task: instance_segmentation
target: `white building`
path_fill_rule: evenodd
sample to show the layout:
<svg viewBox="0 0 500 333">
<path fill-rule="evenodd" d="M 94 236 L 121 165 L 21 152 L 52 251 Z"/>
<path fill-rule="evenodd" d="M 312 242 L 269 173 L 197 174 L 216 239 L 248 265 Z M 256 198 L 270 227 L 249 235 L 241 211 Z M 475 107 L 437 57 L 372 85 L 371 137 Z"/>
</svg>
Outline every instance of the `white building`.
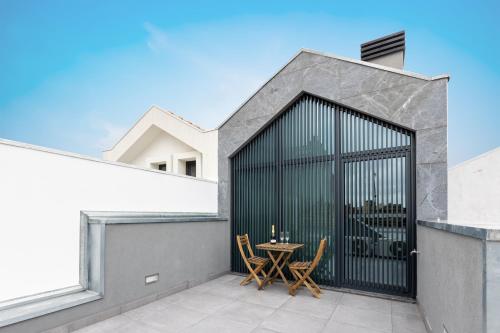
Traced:
<svg viewBox="0 0 500 333">
<path fill-rule="evenodd" d="M 500 147 L 490 151 L 459 164 L 450 169 L 448 175 L 449 179 L 448 181 L 449 187 L 448 192 L 449 220 L 468 224 L 472 223 L 476 225 L 485 224 L 500 224 Z"/>
<path fill-rule="evenodd" d="M 213 180 L 217 180 L 217 130 L 205 130 L 175 114 L 153 105 L 135 124 L 111 149 L 103 152 L 103 159 L 111 161 L 121 162 L 147 168 L 151 168 L 179 174 L 199 177 Z"/>
</svg>

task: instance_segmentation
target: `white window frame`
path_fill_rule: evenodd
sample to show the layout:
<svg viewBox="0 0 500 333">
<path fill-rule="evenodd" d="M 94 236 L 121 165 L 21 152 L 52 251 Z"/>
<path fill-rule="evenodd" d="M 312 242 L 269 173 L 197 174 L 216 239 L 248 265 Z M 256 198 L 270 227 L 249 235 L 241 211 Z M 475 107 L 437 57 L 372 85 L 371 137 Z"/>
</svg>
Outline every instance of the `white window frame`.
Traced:
<svg viewBox="0 0 500 333">
<path fill-rule="evenodd" d="M 177 153 L 172 155 L 172 160 L 173 168 L 172 172 L 176 174 L 180 174 L 179 171 L 179 163 L 189 161 L 196 161 L 196 177 L 198 178 L 202 178 L 203 176 L 202 163 L 202 155 L 200 152 L 196 151 L 190 151 L 192 152 Z M 182 174 L 185 175 L 185 172 Z"/>
</svg>

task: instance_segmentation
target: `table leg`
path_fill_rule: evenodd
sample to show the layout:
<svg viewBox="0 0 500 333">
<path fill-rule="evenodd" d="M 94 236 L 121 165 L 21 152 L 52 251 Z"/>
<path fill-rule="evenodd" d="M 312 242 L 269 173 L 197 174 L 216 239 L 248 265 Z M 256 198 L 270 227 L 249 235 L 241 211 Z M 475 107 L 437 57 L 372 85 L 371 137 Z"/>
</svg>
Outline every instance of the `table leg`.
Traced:
<svg viewBox="0 0 500 333">
<path fill-rule="evenodd" d="M 279 273 L 281 276 L 286 286 L 288 286 L 288 282 L 282 271 L 283 267 L 284 268 L 292 254 L 290 251 L 282 260 L 280 265 L 277 267 L 277 271 L 273 276 L 271 279 L 271 282 L 272 284 L 277 277 Z"/>
<path fill-rule="evenodd" d="M 279 274 L 282 278 L 286 286 L 288 286 L 288 282 L 282 271 L 282 269 L 291 255 L 290 251 L 289 254 L 288 252 L 285 258 L 283 258 L 284 253 L 286 252 L 281 252 L 281 253 L 277 260 L 275 260 L 271 253 L 268 250 L 268 254 L 275 265 L 272 267 L 276 266 L 276 273 L 273 275 L 267 275 L 272 277 L 270 279 L 271 284 L 278 275 Z"/>
<path fill-rule="evenodd" d="M 277 267 L 278 269 L 278 264 L 284 256 L 285 252 L 280 252 L 280 254 L 277 259 L 275 259 L 271 251 L 267 251 L 268 255 L 273 263 L 273 264 L 270 270 L 268 271 L 267 276 L 262 284 L 259 288 L 259 289 L 263 289 L 271 279 L 272 275 L 272 274 Z"/>
</svg>

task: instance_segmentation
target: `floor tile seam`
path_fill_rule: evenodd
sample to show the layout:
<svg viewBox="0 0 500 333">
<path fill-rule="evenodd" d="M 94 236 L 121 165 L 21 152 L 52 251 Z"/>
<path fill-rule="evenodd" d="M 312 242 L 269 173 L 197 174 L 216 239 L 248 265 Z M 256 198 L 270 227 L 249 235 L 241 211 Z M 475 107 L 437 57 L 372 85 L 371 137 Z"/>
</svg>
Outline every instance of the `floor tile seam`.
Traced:
<svg viewBox="0 0 500 333">
<path fill-rule="evenodd" d="M 149 323 L 138 319 L 138 320 L 133 319 L 137 324 L 141 324 L 149 328 L 159 332 L 163 332 L 159 330 L 156 327 Z M 167 333 L 171 331 L 167 329 Z"/>
<path fill-rule="evenodd" d="M 234 319 L 233 318 L 220 315 L 217 315 L 218 318 L 230 321 L 234 323 L 247 326 L 252 327 L 252 331 L 253 330 L 261 325 L 261 321 L 256 321 L 256 323 L 250 323 L 247 321 L 242 321 Z"/>
<path fill-rule="evenodd" d="M 345 322 L 332 319 L 332 321 L 342 324 L 345 324 L 357 327 L 366 329 L 367 328 L 373 330 L 373 327 L 371 327 L 360 325 L 357 323 Z M 375 332 L 374 333 L 391 333 L 393 332 L 392 317 L 390 319 L 391 325 L 390 332 L 389 331 L 381 330 L 375 330 Z"/>
<path fill-rule="evenodd" d="M 180 303 L 181 301 L 181 300 L 170 303 L 169 305 L 174 305 L 181 308 L 182 309 L 186 310 L 193 311 L 204 314 L 204 313 L 199 311 L 195 309 L 193 309 L 188 306 L 186 306 Z M 168 311 L 168 308 L 163 309 Z"/>
<path fill-rule="evenodd" d="M 261 320 L 259 325 L 257 326 L 260 327 L 261 327 L 263 323 L 269 318 L 270 318 L 275 315 L 275 313 L 281 309 L 281 307 L 279 307 L 275 309 L 273 308 L 274 311 L 269 314 L 269 315 L 262 319 Z M 268 329 L 269 328 L 263 327 L 262 328 Z M 274 331 L 273 329 L 272 331 Z"/>
<path fill-rule="evenodd" d="M 423 321 L 423 319 L 420 314 L 416 313 L 393 313 L 392 312 L 391 317 L 395 317 L 404 318 L 407 316 L 412 316 L 417 318 L 422 321 Z"/>
<path fill-rule="evenodd" d="M 271 306 L 261 304 L 257 303 L 255 303 L 245 300 L 240 300 L 243 302 L 247 304 L 255 305 L 260 306 L 264 306 L 270 308 L 272 308 L 274 310 L 280 309 L 286 302 L 283 303 L 276 308 Z"/>
<path fill-rule="evenodd" d="M 336 304 L 333 310 L 332 309 L 332 314 L 329 315 L 328 318 L 321 317 L 313 314 L 308 313 L 305 315 L 310 316 L 311 316 L 315 318 L 315 319 L 326 320 L 328 321 L 331 316 L 335 310 L 337 306 Z M 303 315 L 304 313 L 299 310 L 291 309 L 287 308 L 283 308 L 283 310 L 287 311 L 292 312 Z"/>
<path fill-rule="evenodd" d="M 123 315 L 127 317 L 128 318 L 133 319 L 131 316 L 126 313 L 137 311 L 142 308 L 148 306 L 149 306 L 153 303 L 149 303 L 144 305 L 125 312 L 122 312 L 121 315 Z M 167 304 L 157 304 L 158 308 L 152 309 L 147 310 L 147 311 L 154 312 L 160 312 L 168 309 L 166 307 Z M 168 304 L 175 304 L 170 302 L 169 302 Z"/>
<path fill-rule="evenodd" d="M 394 303 L 392 300 L 390 303 L 391 314 L 390 312 L 391 318 L 391 333 L 394 333 L 394 327 L 393 314 L 394 308 L 393 310 L 394 304 Z"/>
<path fill-rule="evenodd" d="M 260 308 L 264 307 L 272 311 L 269 315 L 260 320 L 259 324 L 256 326 L 259 327 L 262 323 L 262 322 L 275 313 L 279 308 L 275 308 L 259 304 L 252 303 L 243 301 L 244 300 L 234 300 L 233 302 L 216 311 L 213 315 L 216 315 L 220 317 L 225 317 L 218 313 L 233 304 L 237 302 L 243 303 L 247 305 L 256 306 Z M 233 319 L 232 321 L 240 323 L 242 323 L 243 322 L 239 321 Z"/>
<path fill-rule="evenodd" d="M 235 324 L 251 327 L 252 327 L 252 331 L 253 330 L 260 325 L 260 323 L 256 325 L 250 324 L 248 322 L 244 322 L 233 319 L 229 317 L 229 318 L 227 317 L 215 314 L 211 315 L 214 317 L 216 317 L 222 320 L 227 320 Z"/>
<path fill-rule="evenodd" d="M 391 325 L 391 333 L 392 331 L 392 315 L 388 314 L 389 313 L 384 313 L 371 310 L 361 309 L 348 306 L 344 305 L 346 307 L 352 309 L 366 311 L 374 312 L 380 315 L 384 314 L 389 316 L 390 321 Z M 373 329 L 372 327 L 364 326 L 360 325 L 356 323 L 356 324 L 348 322 L 345 322 L 334 319 L 333 318 L 334 313 L 333 315 L 332 313 L 332 320 L 338 323 L 347 324 L 354 326 L 365 328 Z M 379 332 L 384 332 L 382 331 L 381 331 Z"/>
<path fill-rule="evenodd" d="M 327 321 L 327 325 L 330 321 L 334 320 L 332 319 L 335 312 L 335 310 L 336 312 L 340 304 L 340 299 L 339 302 L 336 304 L 334 309 L 329 317 Z"/>
<path fill-rule="evenodd" d="M 237 302 L 239 301 L 237 300 L 231 300 L 233 301 L 229 303 L 219 309 L 215 312 L 214 311 L 213 315 L 219 315 L 220 317 L 220 315 L 219 311 L 220 312 Z"/>
<path fill-rule="evenodd" d="M 218 297 L 232 300 L 238 297 L 234 296 L 236 297 L 231 297 L 225 296 L 218 294 L 210 293 L 210 290 L 206 290 L 208 291 L 200 291 L 199 294 L 203 294 L 200 296 L 207 295 L 214 297 Z"/>
<path fill-rule="evenodd" d="M 118 315 L 118 316 L 122 315 L 127 318 L 127 319 L 132 321 L 136 323 L 143 323 L 138 319 L 130 317 L 132 316 L 127 315 L 127 312 L 125 312 Z M 136 309 L 130 311 L 130 312 L 135 310 Z"/>
<path fill-rule="evenodd" d="M 193 306 L 192 307 L 188 305 L 179 304 L 175 304 L 173 305 L 178 305 L 183 307 L 185 309 L 190 311 L 194 311 L 201 314 L 213 315 L 216 312 L 211 312 L 207 313 L 197 309 Z M 234 302 L 236 300 L 232 300 L 231 298 L 231 302 L 229 304 Z M 225 307 L 224 305 L 223 307 Z"/>
<path fill-rule="evenodd" d="M 281 333 L 278 331 L 276 331 L 272 329 L 260 326 L 262 325 L 260 324 L 250 333 L 252 333 L 259 329 L 263 329 L 276 333 Z"/>
<path fill-rule="evenodd" d="M 170 305 L 174 305 L 181 308 L 181 310 L 185 310 L 195 312 L 201 315 L 206 316 L 211 315 L 200 311 L 186 306 L 182 304 L 172 303 L 170 303 Z M 161 311 L 155 311 L 154 312 L 158 313 Z M 168 309 L 167 308 L 163 309 L 168 311 Z"/>
<path fill-rule="evenodd" d="M 142 326 L 145 326 L 153 331 L 153 332 L 162 333 L 162 331 L 158 329 L 157 328 L 150 325 L 144 323 L 140 323 L 136 321 L 133 322 L 136 324 L 142 324 Z M 115 332 L 117 331 L 113 331 L 111 332 Z"/>
<path fill-rule="evenodd" d="M 279 309 L 276 310 L 280 310 L 291 313 L 293 315 L 298 315 L 302 317 L 304 317 L 310 319 L 308 315 L 295 311 L 292 310 L 279 308 Z M 323 321 L 324 321 L 327 319 L 316 317 L 313 319 L 317 319 Z"/>
<path fill-rule="evenodd" d="M 361 328 L 366 330 L 367 329 L 371 330 L 372 333 L 393 333 L 392 324 L 390 332 L 389 331 L 374 329 L 371 327 L 363 326 L 352 323 L 345 322 L 341 322 L 336 320 L 332 320 L 336 323 L 344 325 L 352 326 L 356 328 Z"/>
<path fill-rule="evenodd" d="M 338 304 L 349 308 L 352 309 L 367 311 L 376 312 L 376 313 L 388 315 L 392 317 L 392 309 L 390 313 L 389 313 L 385 311 L 375 310 L 371 308 L 361 307 L 349 305 L 341 303 Z"/>
<path fill-rule="evenodd" d="M 220 310 L 231 304 L 232 304 L 237 301 L 236 300 L 232 298 L 225 297 L 221 296 L 211 295 L 209 296 L 214 296 L 223 298 L 229 302 L 214 312 L 210 312 L 207 314 L 211 315 L 216 313 Z M 206 313 L 188 305 L 176 303 L 171 303 L 173 304 L 181 306 L 188 310 L 195 311 L 199 313 Z"/>
<path fill-rule="evenodd" d="M 194 323 L 188 326 L 181 330 L 182 331 L 184 331 L 195 326 L 196 325 L 210 316 L 209 314 L 204 314 L 204 316 L 200 319 L 198 320 Z M 199 313 L 201 312 L 196 311 Z"/>
<path fill-rule="evenodd" d="M 320 333 L 324 331 L 326 328 L 329 322 L 329 320 L 325 320 L 325 321 L 322 326 L 320 330 L 319 331 Z M 333 312 L 332 313 L 333 315 Z"/>
<path fill-rule="evenodd" d="M 242 288 L 242 287 L 229 284 L 228 285 L 216 286 L 209 288 L 207 288 L 204 290 L 197 291 L 200 293 L 208 293 L 212 291 L 222 289 L 235 288 Z"/>
<path fill-rule="evenodd" d="M 393 305 L 391 302 L 391 333 L 395 333 L 394 330 L 394 322 L 393 309 Z"/>
</svg>

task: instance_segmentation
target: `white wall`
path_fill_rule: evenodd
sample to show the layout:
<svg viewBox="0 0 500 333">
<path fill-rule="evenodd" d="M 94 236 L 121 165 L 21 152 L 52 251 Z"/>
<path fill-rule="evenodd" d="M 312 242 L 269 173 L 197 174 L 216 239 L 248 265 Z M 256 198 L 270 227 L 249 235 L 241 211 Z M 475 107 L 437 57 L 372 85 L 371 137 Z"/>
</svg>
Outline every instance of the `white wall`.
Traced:
<svg viewBox="0 0 500 333">
<path fill-rule="evenodd" d="M 454 223 L 477 224 L 500 224 L 500 148 L 491 151 L 453 167 L 449 171 L 448 205 L 449 209 L 448 219 Z"/>
<path fill-rule="evenodd" d="M 146 168 L 150 168 L 152 163 L 163 161 L 167 161 L 167 170 L 171 172 L 173 171 L 172 154 L 188 152 L 193 151 L 193 148 L 189 146 L 163 131 L 158 128 L 158 132 L 151 142 L 140 145 L 143 147 L 135 154 L 126 154 L 118 161 Z"/>
<path fill-rule="evenodd" d="M 155 140 L 158 130 L 170 135 L 187 146 L 193 148 L 189 150 L 201 153 L 201 164 L 202 178 L 217 180 L 218 169 L 217 165 L 218 161 L 218 130 L 212 130 L 207 131 L 200 128 L 172 113 L 153 106 L 137 122 L 116 144 L 113 148 L 103 152 L 103 159 L 111 161 L 121 161 L 137 165 L 134 160 L 151 144 L 156 145 Z M 183 153 L 184 151 L 175 146 L 166 145 L 162 145 L 165 154 L 172 154 Z M 142 158 L 139 157 L 139 163 L 142 163 Z"/>
<path fill-rule="evenodd" d="M 117 163 L 112 163 L 4 140 L 0 141 L 0 300 L 6 299 L 78 284 L 80 210 L 99 211 L 201 212 L 217 212 L 217 186 L 215 182 L 146 170 Z"/>
</svg>

